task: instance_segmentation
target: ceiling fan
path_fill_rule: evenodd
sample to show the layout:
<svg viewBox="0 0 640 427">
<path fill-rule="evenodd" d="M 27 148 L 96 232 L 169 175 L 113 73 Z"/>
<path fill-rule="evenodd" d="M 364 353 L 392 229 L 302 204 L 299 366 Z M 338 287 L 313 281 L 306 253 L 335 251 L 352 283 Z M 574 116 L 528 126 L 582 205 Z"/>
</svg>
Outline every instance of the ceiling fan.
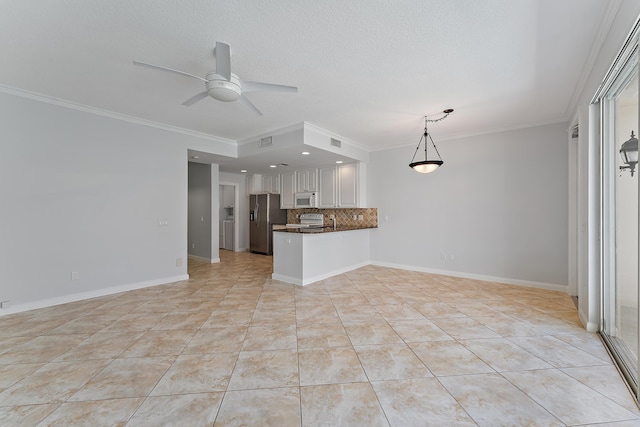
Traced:
<svg viewBox="0 0 640 427">
<path fill-rule="evenodd" d="M 173 73 L 194 78 L 205 82 L 206 90 L 195 95 L 183 102 L 182 105 L 190 106 L 209 96 L 215 99 L 226 102 L 238 101 L 259 115 L 263 115 L 260 110 L 243 94 L 249 92 L 265 91 L 284 92 L 290 92 L 297 93 L 297 87 L 243 80 L 231 72 L 231 67 L 230 58 L 231 54 L 229 45 L 217 41 L 214 51 L 214 55 L 216 59 L 216 70 L 206 74 L 205 78 L 181 71 L 161 66 L 136 61 L 132 61 L 134 65 Z"/>
</svg>

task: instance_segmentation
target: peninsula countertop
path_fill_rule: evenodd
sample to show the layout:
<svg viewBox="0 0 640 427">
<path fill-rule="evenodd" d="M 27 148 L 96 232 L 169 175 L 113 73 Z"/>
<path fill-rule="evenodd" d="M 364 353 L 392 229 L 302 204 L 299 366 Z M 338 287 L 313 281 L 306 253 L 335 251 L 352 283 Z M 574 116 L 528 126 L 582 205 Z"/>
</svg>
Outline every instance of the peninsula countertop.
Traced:
<svg viewBox="0 0 640 427">
<path fill-rule="evenodd" d="M 298 228 L 287 228 L 286 226 L 282 227 L 278 226 L 277 228 L 274 226 L 273 232 L 280 232 L 302 234 L 308 234 L 329 233 L 351 231 L 355 230 L 374 229 L 379 227 L 359 226 L 337 226 L 335 230 L 334 230 L 333 226 L 316 227 Z"/>
</svg>

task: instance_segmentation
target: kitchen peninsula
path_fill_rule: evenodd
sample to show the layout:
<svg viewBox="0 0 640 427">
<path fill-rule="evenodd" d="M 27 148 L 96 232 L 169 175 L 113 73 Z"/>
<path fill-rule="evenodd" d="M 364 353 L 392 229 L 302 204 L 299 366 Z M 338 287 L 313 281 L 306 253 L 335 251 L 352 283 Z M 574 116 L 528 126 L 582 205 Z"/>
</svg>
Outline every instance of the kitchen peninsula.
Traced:
<svg viewBox="0 0 640 427">
<path fill-rule="evenodd" d="M 369 248 L 370 232 L 377 227 L 377 211 L 375 224 L 349 224 L 339 225 L 334 229 L 333 225 L 317 228 L 289 228 L 274 230 L 273 237 L 273 279 L 299 285 L 306 285 L 367 265 L 369 261 Z"/>
</svg>

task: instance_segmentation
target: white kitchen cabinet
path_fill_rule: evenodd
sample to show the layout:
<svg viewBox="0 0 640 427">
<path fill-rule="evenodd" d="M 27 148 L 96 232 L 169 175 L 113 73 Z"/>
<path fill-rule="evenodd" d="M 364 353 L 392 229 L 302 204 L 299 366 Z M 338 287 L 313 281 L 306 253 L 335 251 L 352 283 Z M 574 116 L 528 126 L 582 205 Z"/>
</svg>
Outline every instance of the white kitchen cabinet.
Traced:
<svg viewBox="0 0 640 427">
<path fill-rule="evenodd" d="M 275 174 L 271 175 L 262 175 L 262 192 L 269 193 L 280 194 L 280 174 Z"/>
<path fill-rule="evenodd" d="M 247 177 L 247 190 L 248 194 L 258 194 L 263 192 L 262 186 L 263 182 L 261 174 L 254 174 Z"/>
<path fill-rule="evenodd" d="M 319 168 L 319 208 L 329 208 L 333 207 L 342 208 L 353 208 L 360 207 L 359 200 L 359 190 L 358 167 L 357 163 L 350 163 L 348 164 Z"/>
<path fill-rule="evenodd" d="M 331 208 L 337 206 L 337 170 L 335 166 L 331 166 L 329 167 L 322 167 L 318 169 L 319 181 L 319 199 L 318 208 Z"/>
<path fill-rule="evenodd" d="M 318 170 L 315 168 L 311 169 L 296 171 L 296 192 L 314 192 L 318 191 L 318 187 L 317 180 Z"/>
<path fill-rule="evenodd" d="M 280 199 L 281 209 L 294 209 L 294 194 L 296 189 L 295 180 L 296 182 L 296 177 L 294 172 L 287 172 L 281 174 L 280 179 Z"/>
<path fill-rule="evenodd" d="M 358 198 L 358 165 L 355 163 L 350 163 L 348 164 L 342 164 L 337 166 L 337 183 L 338 189 L 337 194 L 337 207 L 344 208 L 354 208 L 359 207 Z"/>
</svg>

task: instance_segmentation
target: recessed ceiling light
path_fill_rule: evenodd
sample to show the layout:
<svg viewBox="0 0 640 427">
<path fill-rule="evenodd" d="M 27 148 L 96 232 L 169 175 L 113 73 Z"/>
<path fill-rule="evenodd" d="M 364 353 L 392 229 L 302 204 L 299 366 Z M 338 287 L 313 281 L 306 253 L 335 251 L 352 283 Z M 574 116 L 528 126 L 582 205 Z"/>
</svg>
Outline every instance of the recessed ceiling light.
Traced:
<svg viewBox="0 0 640 427">
<path fill-rule="evenodd" d="M 309 155 L 310 153 L 306 151 L 305 151 L 300 154 L 304 155 Z"/>
<path fill-rule="evenodd" d="M 192 159 L 199 159 L 199 156 L 195 155 L 191 156 Z"/>
<path fill-rule="evenodd" d="M 239 172 L 244 173 L 248 172 L 247 171 L 246 169 L 243 169 Z"/>
<path fill-rule="evenodd" d="M 336 161 L 337 164 L 341 164 L 344 162 L 341 160 Z"/>
<path fill-rule="evenodd" d="M 275 168 L 278 166 L 274 165 L 270 165 L 271 168 Z"/>
</svg>

